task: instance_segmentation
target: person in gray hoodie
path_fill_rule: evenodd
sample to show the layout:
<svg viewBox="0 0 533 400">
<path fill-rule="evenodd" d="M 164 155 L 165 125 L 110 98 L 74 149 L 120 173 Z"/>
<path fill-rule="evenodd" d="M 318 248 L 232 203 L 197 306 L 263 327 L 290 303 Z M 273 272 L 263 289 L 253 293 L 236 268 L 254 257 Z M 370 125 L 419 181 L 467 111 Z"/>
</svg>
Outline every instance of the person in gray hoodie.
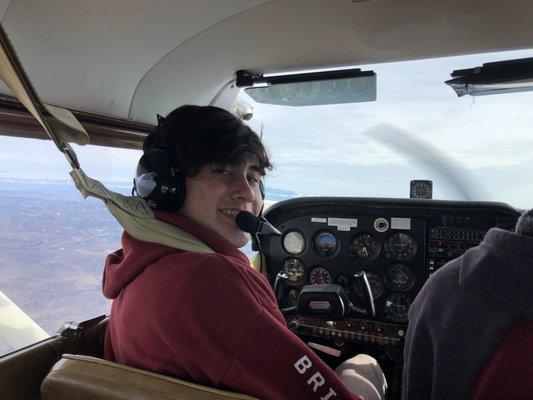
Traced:
<svg viewBox="0 0 533 400">
<path fill-rule="evenodd" d="M 520 322 L 525 321 L 528 327 L 524 334 L 530 339 L 533 316 L 533 209 L 524 213 L 519 219 L 514 232 L 493 228 L 488 231 L 482 243 L 438 270 L 428 280 L 411 306 L 404 354 L 403 397 L 407 399 L 458 399 L 477 398 L 473 392 L 478 378 L 483 371 L 502 338 Z M 499 374 L 496 380 L 508 380 L 504 386 L 493 380 L 489 383 L 492 387 L 505 388 L 506 392 L 501 398 L 524 399 L 533 399 L 533 379 L 529 379 L 530 383 L 517 384 L 515 375 L 509 371 L 514 380 Z M 526 351 L 514 365 L 520 376 L 533 376 L 533 347 L 529 339 Z"/>
</svg>

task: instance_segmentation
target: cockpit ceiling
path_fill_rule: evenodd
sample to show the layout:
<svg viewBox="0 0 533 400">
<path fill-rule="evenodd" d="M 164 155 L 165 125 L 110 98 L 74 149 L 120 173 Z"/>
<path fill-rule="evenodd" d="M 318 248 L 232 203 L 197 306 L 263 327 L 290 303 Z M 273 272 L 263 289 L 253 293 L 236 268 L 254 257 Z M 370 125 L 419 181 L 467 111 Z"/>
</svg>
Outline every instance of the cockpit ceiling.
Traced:
<svg viewBox="0 0 533 400">
<path fill-rule="evenodd" d="M 362 64 L 531 47 L 533 35 L 533 3 L 529 0 L 502 1 L 490 0 L 292 0 L 288 1 L 240 0 L 151 1 L 139 0 L 39 0 L 0 0 L 2 22 L 32 82 L 44 102 L 82 111 L 154 124 L 156 113 L 165 113 L 179 105 L 187 103 L 208 104 L 224 84 L 231 80 L 236 70 L 244 68 L 263 73 L 314 68 Z M 3 85 L 0 92 L 10 94 Z"/>
</svg>

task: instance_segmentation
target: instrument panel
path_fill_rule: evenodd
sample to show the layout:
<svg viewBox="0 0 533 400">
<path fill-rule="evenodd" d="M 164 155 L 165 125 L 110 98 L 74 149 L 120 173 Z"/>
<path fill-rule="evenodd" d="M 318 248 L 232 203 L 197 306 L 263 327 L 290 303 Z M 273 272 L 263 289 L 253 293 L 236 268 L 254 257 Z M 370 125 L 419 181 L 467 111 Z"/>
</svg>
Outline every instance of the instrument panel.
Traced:
<svg viewBox="0 0 533 400">
<path fill-rule="evenodd" d="M 276 258 L 272 272 L 285 271 L 289 277 L 286 292 L 282 299 L 283 305 L 288 307 L 296 305 L 299 291 L 305 284 L 338 284 L 343 287 L 349 298 L 355 304 L 359 304 L 364 300 L 362 289 L 352 277 L 356 272 L 363 270 L 367 275 L 376 307 L 377 319 L 395 322 L 407 322 L 407 308 L 424 281 L 424 249 L 426 245 L 426 225 L 423 219 L 357 215 L 357 216 L 334 217 L 327 214 L 316 214 L 308 216 L 295 217 L 277 226 L 283 234 L 278 241 L 272 241 L 269 253 Z M 375 228 L 376 221 L 382 219 L 387 221 L 388 228 Z"/>
<path fill-rule="evenodd" d="M 263 237 L 262 242 L 269 268 L 268 274 L 272 287 L 278 272 L 283 271 L 288 276 L 280 302 L 282 308 L 296 305 L 301 287 L 311 284 L 337 284 L 343 287 L 352 303 L 361 306 L 364 300 L 363 289 L 353 277 L 356 272 L 364 270 L 369 281 L 376 309 L 376 316 L 372 321 L 359 318 L 350 318 L 344 321 L 322 321 L 315 319 L 295 318 L 289 322 L 289 327 L 299 334 L 356 342 L 372 342 L 394 346 L 401 345 L 407 324 L 409 307 L 429 276 L 447 262 L 459 256 L 470 248 L 478 245 L 491 227 L 513 229 L 519 215 L 518 211 L 503 203 L 475 202 L 458 202 L 412 199 L 325 198 L 300 198 L 277 203 L 264 216 L 283 233 L 281 237 Z"/>
</svg>

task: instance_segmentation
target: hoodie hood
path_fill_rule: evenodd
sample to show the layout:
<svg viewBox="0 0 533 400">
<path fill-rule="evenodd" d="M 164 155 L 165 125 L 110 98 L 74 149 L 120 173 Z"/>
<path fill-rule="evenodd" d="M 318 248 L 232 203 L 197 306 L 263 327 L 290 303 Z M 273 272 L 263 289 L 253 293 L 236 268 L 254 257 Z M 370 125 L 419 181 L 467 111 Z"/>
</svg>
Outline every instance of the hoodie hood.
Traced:
<svg viewBox="0 0 533 400">
<path fill-rule="evenodd" d="M 167 246 L 135 239 L 124 231 L 121 240 L 122 249 L 108 255 L 105 262 L 102 291 L 105 297 L 109 299 L 114 299 L 118 297 L 123 289 L 131 282 L 148 266 L 169 254 L 182 252 L 182 250 Z M 163 212 L 154 212 L 157 219 L 181 228 L 203 241 L 217 253 L 237 258 L 242 262 L 249 264 L 249 261 L 245 254 L 240 251 L 230 243 L 218 236 L 208 229 L 187 218 L 174 214 Z"/>
</svg>

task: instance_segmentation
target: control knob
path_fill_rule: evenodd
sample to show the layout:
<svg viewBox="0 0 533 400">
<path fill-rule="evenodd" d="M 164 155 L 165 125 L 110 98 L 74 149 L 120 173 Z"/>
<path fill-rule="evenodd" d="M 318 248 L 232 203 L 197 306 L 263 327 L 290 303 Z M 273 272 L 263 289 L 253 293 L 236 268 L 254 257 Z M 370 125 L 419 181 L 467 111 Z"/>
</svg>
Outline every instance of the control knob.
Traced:
<svg viewBox="0 0 533 400">
<path fill-rule="evenodd" d="M 299 320 L 293 319 L 288 323 L 288 327 L 291 331 L 296 332 L 298 329 L 300 325 L 298 321 Z"/>
</svg>

